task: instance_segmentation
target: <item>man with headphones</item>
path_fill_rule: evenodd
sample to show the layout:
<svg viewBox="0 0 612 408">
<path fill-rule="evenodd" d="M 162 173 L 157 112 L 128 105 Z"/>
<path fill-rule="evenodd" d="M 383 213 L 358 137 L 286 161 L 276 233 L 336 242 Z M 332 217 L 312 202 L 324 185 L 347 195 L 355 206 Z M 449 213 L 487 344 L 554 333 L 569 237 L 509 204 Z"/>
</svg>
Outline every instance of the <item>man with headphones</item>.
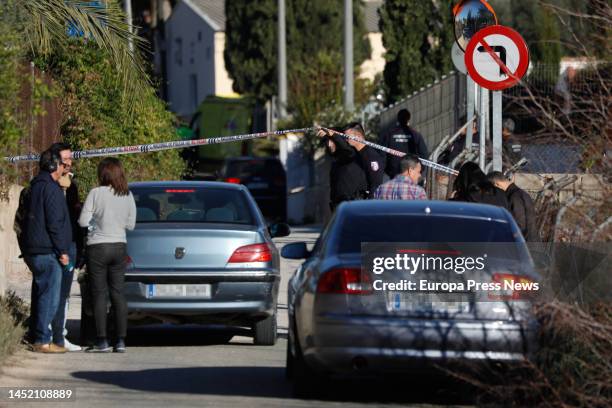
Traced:
<svg viewBox="0 0 612 408">
<path fill-rule="evenodd" d="M 39 165 L 40 172 L 30 183 L 30 192 L 22 228 L 22 251 L 25 261 L 33 275 L 30 325 L 29 336 L 33 351 L 44 353 L 63 353 L 67 351 L 63 346 L 63 332 L 53 333 L 50 326 L 59 306 L 63 266 L 70 264 L 69 253 L 72 237 L 72 229 L 66 199 L 58 182 L 64 171 L 65 165 L 58 150 L 47 150 L 41 154 Z"/>
</svg>

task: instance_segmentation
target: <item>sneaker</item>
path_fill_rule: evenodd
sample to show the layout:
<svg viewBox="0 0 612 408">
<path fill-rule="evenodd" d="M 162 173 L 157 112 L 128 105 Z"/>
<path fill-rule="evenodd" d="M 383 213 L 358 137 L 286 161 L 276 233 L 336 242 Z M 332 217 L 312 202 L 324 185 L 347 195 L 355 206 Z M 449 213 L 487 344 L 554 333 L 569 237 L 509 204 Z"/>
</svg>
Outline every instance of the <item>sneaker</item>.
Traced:
<svg viewBox="0 0 612 408">
<path fill-rule="evenodd" d="M 95 345 L 86 349 L 85 352 L 96 353 L 107 353 L 112 351 L 112 348 L 107 344 L 109 343 L 105 340 L 95 344 Z"/>
<path fill-rule="evenodd" d="M 77 352 L 82 350 L 82 348 L 78 345 L 73 344 L 66 338 L 64 338 L 64 348 L 65 348 L 70 352 Z"/>
<path fill-rule="evenodd" d="M 53 343 L 47 344 L 42 344 L 38 343 L 40 344 L 33 344 L 31 348 L 31 351 L 39 353 L 50 354 L 57 354 L 66 353 L 67 349 L 61 346 L 59 346 Z"/>
<path fill-rule="evenodd" d="M 119 339 L 116 344 L 114 348 L 114 352 L 121 353 L 125 353 L 126 351 L 125 341 L 123 339 Z"/>
</svg>

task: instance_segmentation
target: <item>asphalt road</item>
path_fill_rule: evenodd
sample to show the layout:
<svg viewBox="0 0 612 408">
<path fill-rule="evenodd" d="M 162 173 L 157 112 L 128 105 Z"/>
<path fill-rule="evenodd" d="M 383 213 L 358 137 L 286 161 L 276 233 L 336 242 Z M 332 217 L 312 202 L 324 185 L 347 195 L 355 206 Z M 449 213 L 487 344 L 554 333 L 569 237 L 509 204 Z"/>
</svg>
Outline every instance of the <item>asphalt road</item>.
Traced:
<svg viewBox="0 0 612 408">
<path fill-rule="evenodd" d="M 47 402 L 41 403 L 13 402 L 6 399 L 7 388 L 2 389 L 4 397 L 0 397 L 0 406 L 53 406 L 74 407 L 173 406 L 224 407 L 285 407 L 422 406 L 470 403 L 462 395 L 469 394 L 456 385 L 448 387 L 438 380 L 389 378 L 376 382 L 333 382 L 317 399 L 299 400 L 292 397 L 291 384 L 284 377 L 285 356 L 287 341 L 287 305 L 286 284 L 299 261 L 282 260 L 282 287 L 279 296 L 279 340 L 274 347 L 255 346 L 245 330 L 229 330 L 217 327 L 179 326 L 152 326 L 129 329 L 127 341 L 128 352 L 124 354 L 91 354 L 79 352 L 60 355 L 44 355 L 23 351 L 12 357 L 0 375 L 0 387 L 21 388 L 72 389 L 76 395 L 70 402 L 56 403 Z M 301 241 L 314 242 L 318 234 L 317 228 L 295 228 L 291 236 L 276 240 L 279 248 L 288 242 Z M 78 338 L 80 297 L 75 283 L 71 300 L 69 335 Z"/>
</svg>

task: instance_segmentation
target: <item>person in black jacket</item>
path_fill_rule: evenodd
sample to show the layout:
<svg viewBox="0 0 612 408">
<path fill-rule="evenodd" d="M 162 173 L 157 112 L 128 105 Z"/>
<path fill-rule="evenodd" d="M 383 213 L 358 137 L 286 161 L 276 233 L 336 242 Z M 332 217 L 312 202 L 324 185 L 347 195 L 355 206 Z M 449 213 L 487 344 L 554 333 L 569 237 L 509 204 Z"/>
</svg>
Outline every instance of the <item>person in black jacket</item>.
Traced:
<svg viewBox="0 0 612 408">
<path fill-rule="evenodd" d="M 506 197 L 503 191 L 490 182 L 477 164 L 473 162 L 466 162 L 462 166 L 454 183 L 454 191 L 451 200 L 495 205 L 504 208 L 509 209 L 509 205 Z"/>
<path fill-rule="evenodd" d="M 515 184 L 513 175 L 509 178 L 500 172 L 495 171 L 488 174 L 489 180 L 506 193 L 509 204 L 509 209 L 518 225 L 524 237 L 527 242 L 539 242 L 540 238 L 537 230 L 536 221 L 535 205 L 530 195 Z"/>
<path fill-rule="evenodd" d="M 81 206 L 79 198 L 77 185 L 73 179 L 74 175 L 72 172 L 72 152 L 69 144 L 58 142 L 50 146 L 49 150 L 57 152 L 61 158 L 64 169 L 58 183 L 64 192 L 69 212 L 72 230 L 72 242 L 69 251 L 69 256 L 75 268 L 80 268 L 84 264 L 83 253 L 83 230 L 78 224 L 78 218 L 80 214 Z M 62 322 L 64 337 L 63 345 L 69 351 L 80 351 L 81 347 L 72 343 L 66 338 L 67 332 L 66 324 L 71 290 L 74 274 L 74 268 L 63 268 L 63 274 L 60 295 L 60 301 L 54 321 Z"/>
<path fill-rule="evenodd" d="M 341 202 L 368 198 L 382 182 L 383 173 L 382 168 L 382 162 L 378 153 L 364 144 L 347 139 L 335 133 L 319 130 L 317 135 L 324 140 L 326 149 L 333 160 L 330 172 L 330 207 L 333 211 Z M 342 129 L 343 133 L 363 139 L 363 128 L 359 125 L 353 123 Z"/>
<path fill-rule="evenodd" d="M 427 159 L 429 156 L 427 146 L 422 135 L 409 125 L 411 114 L 407 109 L 403 109 L 398 112 L 397 119 L 398 123 L 397 126 L 383 136 L 380 140 L 381 145 L 400 151 L 407 154 L 414 154 L 421 158 Z M 401 157 L 387 154 L 385 167 L 385 171 L 391 179 L 401 173 Z"/>
<path fill-rule="evenodd" d="M 40 172 L 31 182 L 26 214 L 22 223 L 21 248 L 24 259 L 33 275 L 29 335 L 34 351 L 45 353 L 62 353 L 67 351 L 63 346 L 63 321 L 56 325 L 54 320 L 59 306 L 62 275 L 62 269 L 70 263 L 69 252 L 72 239 L 72 231 L 69 214 L 64 193 L 57 182 L 64 171 L 64 164 L 58 152 L 49 150 L 42 153 L 39 164 Z M 53 320 L 52 330 L 49 328 Z"/>
</svg>

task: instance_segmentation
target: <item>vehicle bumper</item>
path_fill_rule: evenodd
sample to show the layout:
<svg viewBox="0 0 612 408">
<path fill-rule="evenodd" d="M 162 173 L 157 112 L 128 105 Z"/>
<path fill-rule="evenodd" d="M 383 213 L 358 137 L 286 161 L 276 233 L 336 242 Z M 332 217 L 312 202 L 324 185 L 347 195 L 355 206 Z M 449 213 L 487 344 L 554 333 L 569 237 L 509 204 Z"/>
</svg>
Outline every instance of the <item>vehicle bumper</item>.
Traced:
<svg viewBox="0 0 612 408">
<path fill-rule="evenodd" d="M 150 317 L 166 321 L 189 322 L 226 322 L 239 321 L 248 318 L 258 319 L 267 317 L 275 313 L 280 279 L 280 274 L 265 271 L 237 271 L 228 273 L 172 273 L 127 273 L 125 289 L 129 318 L 135 320 Z M 157 298 L 149 296 L 148 286 L 152 284 L 211 284 L 211 298 Z"/>
<path fill-rule="evenodd" d="M 484 364 L 497 363 L 515 364 L 524 361 L 535 350 L 537 325 L 533 322 L 527 325 L 516 322 L 487 321 L 427 320 L 421 319 L 352 317 L 328 315 L 316 320 L 314 334 L 304 349 L 305 360 L 316 370 L 342 374 L 400 372 L 408 373 L 439 365 L 450 365 L 456 363 Z"/>
</svg>

